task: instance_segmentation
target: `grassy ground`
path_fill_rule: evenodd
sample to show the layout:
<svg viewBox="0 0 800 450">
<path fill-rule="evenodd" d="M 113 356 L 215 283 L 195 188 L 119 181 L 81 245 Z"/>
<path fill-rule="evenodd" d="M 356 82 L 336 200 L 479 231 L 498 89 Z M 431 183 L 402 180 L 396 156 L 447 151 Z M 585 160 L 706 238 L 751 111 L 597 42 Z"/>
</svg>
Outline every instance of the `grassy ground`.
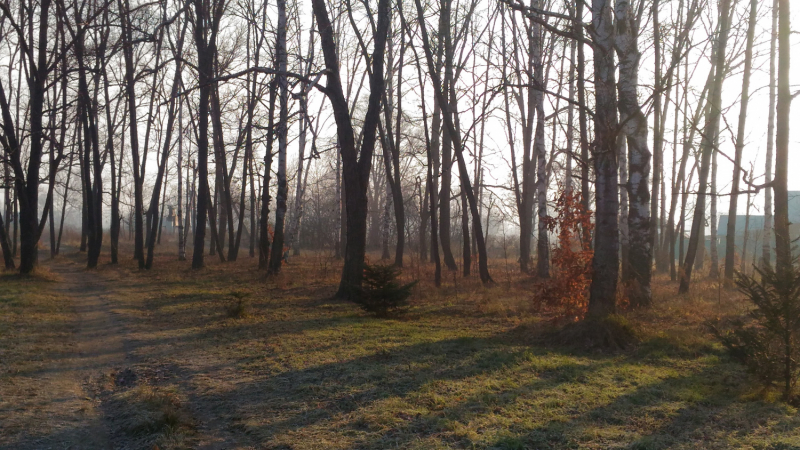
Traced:
<svg viewBox="0 0 800 450">
<path fill-rule="evenodd" d="M 102 368 L 97 380 L 114 379 L 113 385 L 93 397 L 109 431 L 110 441 L 138 448 L 249 448 L 297 449 L 404 448 L 425 449 L 448 448 L 556 449 L 573 448 L 695 448 L 800 449 L 800 420 L 795 409 L 777 402 L 775 393 L 762 390 L 712 339 L 703 326 L 707 319 L 741 313 L 747 307 L 738 295 L 707 281 L 696 284 L 692 296 L 675 297 L 676 285 L 662 278 L 655 282 L 655 307 L 626 317 L 642 331 L 643 343 L 626 351 L 602 353 L 549 344 L 542 337 L 548 321 L 530 312 L 529 282 L 515 275 L 502 259 L 491 266 L 497 285 L 485 289 L 477 281 L 451 277 L 439 291 L 427 282 L 429 267 L 409 266 L 403 277 L 423 279 L 415 289 L 412 311 L 397 321 L 368 317 L 352 304 L 328 300 L 335 289 L 339 266 L 321 254 L 291 259 L 281 275 L 267 280 L 251 258 L 224 265 L 209 257 L 207 269 L 191 271 L 188 264 L 161 255 L 152 272 L 139 272 L 127 259 L 119 266 L 104 265 L 85 275 L 111 286 L 106 294 L 128 355 L 120 366 Z M 52 291 L 59 282 L 5 275 L 0 286 L 0 399 L 14 390 L 21 370 L 54 357 L 50 346 L 68 345 L 71 322 L 76 320 L 67 300 L 53 301 Z M 38 425 L 34 420 L 17 422 L 18 431 L 0 428 L 0 444 L 14 449 L 30 437 L 18 430 Z M 15 410 L 0 407 L 0 423 L 29 412 L 28 405 Z M 80 262 L 80 256 L 72 255 L 56 261 L 53 266 Z M 241 309 L 236 298 L 244 296 Z"/>
</svg>

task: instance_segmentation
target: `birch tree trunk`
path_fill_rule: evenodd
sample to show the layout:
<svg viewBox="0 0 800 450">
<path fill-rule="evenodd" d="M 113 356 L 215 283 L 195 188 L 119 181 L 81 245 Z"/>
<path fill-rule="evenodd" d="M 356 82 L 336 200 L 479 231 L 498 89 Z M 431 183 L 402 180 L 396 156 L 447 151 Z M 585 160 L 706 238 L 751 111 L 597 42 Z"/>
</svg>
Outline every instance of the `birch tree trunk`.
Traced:
<svg viewBox="0 0 800 450">
<path fill-rule="evenodd" d="M 619 271 L 619 238 L 617 216 L 619 206 L 618 193 L 618 167 L 616 147 L 616 136 L 618 127 L 614 51 L 614 29 L 612 4 L 610 0 L 592 0 L 592 24 L 594 28 L 594 39 L 595 97 L 596 109 L 594 119 L 595 138 L 594 149 L 595 193 L 595 227 L 594 254 L 592 262 L 592 277 L 588 309 L 588 315 L 594 317 L 603 317 L 616 312 L 617 283 Z"/>
<path fill-rule="evenodd" d="M 651 153 L 648 147 L 648 127 L 647 120 L 639 105 L 638 94 L 638 74 L 641 55 L 638 49 L 638 40 L 639 26 L 636 12 L 629 1 L 617 1 L 615 10 L 616 28 L 616 47 L 619 58 L 618 108 L 628 146 L 629 179 L 627 184 L 630 205 L 627 220 L 629 244 L 628 253 L 628 267 L 623 269 L 624 280 L 631 307 L 645 307 L 650 305 L 652 301 L 651 283 L 652 269 L 652 238 L 649 184 Z"/>
<path fill-rule="evenodd" d="M 543 52 L 544 46 L 544 39 L 542 31 L 542 26 L 538 23 L 533 23 L 531 27 L 533 35 L 534 51 L 531 56 L 533 59 L 535 83 L 540 87 L 537 93 L 536 104 L 536 112 L 537 120 L 534 147 L 536 166 L 536 183 L 538 226 L 537 253 L 537 277 L 542 278 L 549 278 L 549 248 L 550 250 L 547 226 L 547 188 L 548 184 L 547 163 L 547 155 L 545 139 L 544 92 L 547 82 L 544 76 Z M 543 7 L 543 2 L 539 0 L 535 3 L 539 8 Z"/>
</svg>

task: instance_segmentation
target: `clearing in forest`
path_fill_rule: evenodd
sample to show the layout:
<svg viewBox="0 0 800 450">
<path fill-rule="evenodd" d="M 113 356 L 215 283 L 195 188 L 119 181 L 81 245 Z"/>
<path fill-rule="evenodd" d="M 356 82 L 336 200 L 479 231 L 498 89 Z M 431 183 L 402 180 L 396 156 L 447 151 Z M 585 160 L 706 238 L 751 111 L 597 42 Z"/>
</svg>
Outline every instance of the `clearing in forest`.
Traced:
<svg viewBox="0 0 800 450">
<path fill-rule="evenodd" d="M 712 283 L 700 284 L 690 297 L 674 297 L 674 284 L 657 279 L 653 310 L 626 317 L 644 333 L 642 343 L 623 352 L 592 352 L 553 344 L 542 337 L 549 322 L 531 311 L 528 281 L 502 275 L 494 287 L 482 287 L 478 281 L 450 277 L 439 291 L 424 281 L 414 287 L 410 311 L 399 319 L 376 319 L 365 314 L 354 304 L 329 300 L 338 280 L 339 264 L 320 253 L 293 258 L 280 275 L 267 280 L 248 258 L 195 271 L 167 256 L 157 257 L 157 271 L 138 271 L 131 260 L 86 271 L 82 254 L 73 254 L 46 261 L 34 277 L 2 274 L 0 293 L 0 449 L 79 448 L 281 448 L 285 449 L 416 448 L 688 448 L 800 448 L 800 421 L 794 408 L 776 401 L 773 393 L 763 391 L 713 340 L 703 324 L 707 318 L 741 313 L 747 306 L 739 296 Z M 426 268 L 409 267 L 403 278 L 431 280 Z M 506 274 L 503 260 L 493 261 L 495 274 Z"/>
</svg>

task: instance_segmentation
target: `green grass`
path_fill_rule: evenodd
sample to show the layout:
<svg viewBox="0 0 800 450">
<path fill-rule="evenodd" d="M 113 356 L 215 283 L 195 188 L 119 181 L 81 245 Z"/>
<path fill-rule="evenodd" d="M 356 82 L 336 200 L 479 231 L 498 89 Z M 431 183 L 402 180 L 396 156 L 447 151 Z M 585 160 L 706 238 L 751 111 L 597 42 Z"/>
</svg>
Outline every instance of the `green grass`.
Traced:
<svg viewBox="0 0 800 450">
<path fill-rule="evenodd" d="M 763 390 L 705 333 L 704 320 L 747 308 L 729 291 L 721 302 L 714 286 L 699 287 L 693 297 L 674 298 L 670 283 L 659 280 L 656 309 L 626 316 L 644 331 L 643 342 L 631 349 L 609 353 L 543 344 L 542 331 L 548 326 L 545 320 L 525 312 L 526 295 L 514 282 L 485 289 L 473 281 L 458 280 L 437 291 L 427 284 L 416 287 L 410 312 L 398 321 L 367 317 L 356 305 L 327 299 L 335 289 L 336 270 L 323 267 L 312 257 L 295 258 L 279 277 L 267 281 L 248 258 L 226 266 L 213 262 L 199 273 L 164 258 L 156 272 L 138 272 L 129 267 L 102 267 L 98 276 L 128 281 L 116 294 L 117 310 L 129 331 L 136 372 L 160 374 L 151 381 L 157 390 L 179 399 L 198 427 L 188 444 L 207 441 L 209 436 L 226 436 L 229 448 L 264 445 L 268 448 L 301 449 L 402 448 L 591 449 L 619 448 L 642 449 L 800 449 L 800 419 L 795 408 L 780 403 L 772 392 Z M 227 313 L 233 291 L 248 289 L 247 314 L 233 319 Z"/>
</svg>

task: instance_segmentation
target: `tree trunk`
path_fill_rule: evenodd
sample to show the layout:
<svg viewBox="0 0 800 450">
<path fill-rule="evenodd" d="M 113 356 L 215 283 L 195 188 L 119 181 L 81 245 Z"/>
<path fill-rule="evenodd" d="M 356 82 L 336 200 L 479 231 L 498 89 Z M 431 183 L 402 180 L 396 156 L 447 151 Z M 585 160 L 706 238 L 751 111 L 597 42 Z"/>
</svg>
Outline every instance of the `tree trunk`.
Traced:
<svg viewBox="0 0 800 450">
<path fill-rule="evenodd" d="M 709 278 L 715 280 L 719 278 L 719 268 L 717 238 L 717 213 L 718 193 L 717 182 L 718 162 L 717 164 L 718 152 L 716 144 L 712 154 L 711 169 L 710 195 L 711 199 L 710 210 L 710 261 L 711 265 L 709 269 Z"/>
<path fill-rule="evenodd" d="M 617 106 L 614 53 L 614 31 L 612 19 L 612 8 L 610 0 L 592 0 L 592 22 L 595 34 L 594 41 L 595 93 L 596 110 L 594 118 L 595 126 L 594 160 L 595 178 L 595 243 L 592 264 L 593 273 L 589 296 L 588 314 L 593 317 L 602 317 L 616 312 L 617 281 L 619 270 L 619 241 L 617 217 L 619 204 L 618 197 L 618 173 L 616 149 L 617 119 Z"/>
<path fill-rule="evenodd" d="M 471 269 L 471 245 L 469 221 L 469 214 L 468 205 L 465 192 L 465 188 L 462 185 L 460 194 L 461 206 L 461 213 L 462 255 L 462 273 L 463 277 L 469 277 Z"/>
<path fill-rule="evenodd" d="M 384 54 L 390 19 L 389 15 L 390 1 L 380 0 L 378 6 L 378 23 L 374 37 L 374 52 L 371 59 L 372 69 L 370 76 L 370 92 L 368 105 L 362 129 L 362 138 L 360 156 L 357 150 L 351 116 L 341 83 L 338 59 L 332 24 L 329 19 L 324 0 L 313 0 L 312 5 L 321 38 L 321 45 L 324 55 L 325 65 L 328 70 L 326 94 L 331 103 L 337 127 L 337 134 L 342 156 L 347 218 L 345 260 L 337 297 L 350 298 L 354 289 L 360 288 L 363 274 L 366 244 L 367 192 L 375 141 L 381 98 L 384 88 Z"/>
<path fill-rule="evenodd" d="M 630 202 L 627 220 L 627 226 L 629 237 L 628 266 L 623 269 L 623 279 L 631 306 L 640 308 L 649 306 L 652 302 L 651 281 L 653 256 L 652 209 L 648 210 L 653 204 L 648 187 L 650 174 L 650 163 L 652 154 L 648 148 L 648 127 L 647 120 L 640 107 L 638 98 L 640 53 L 638 47 L 639 24 L 635 11 L 628 2 L 618 2 L 615 10 L 616 26 L 616 47 L 619 60 L 618 107 L 629 152 L 628 162 L 629 166 L 627 188 Z M 654 15 L 657 15 L 657 1 L 654 7 Z"/>
<path fill-rule="evenodd" d="M 741 271 L 746 274 L 748 273 L 747 264 L 747 246 L 749 238 L 750 211 L 751 207 L 751 195 L 748 189 L 746 200 L 745 226 L 742 246 L 742 250 Z M 753 174 L 751 169 L 749 179 L 750 184 L 752 184 Z"/>
<path fill-rule="evenodd" d="M 27 51 L 28 56 L 29 112 L 30 139 L 27 172 L 23 167 L 20 155 L 21 151 L 19 132 L 15 127 L 3 87 L 0 84 L 0 107 L 2 114 L 5 153 L 10 156 L 11 164 L 14 172 L 15 192 L 15 205 L 18 204 L 19 216 L 15 223 L 19 222 L 20 244 L 20 274 L 30 274 L 38 262 L 39 219 L 38 215 L 39 179 L 39 172 L 41 165 L 44 133 L 43 124 L 44 99 L 47 87 L 47 78 L 49 63 L 47 54 L 50 0 L 42 0 L 39 5 L 38 47 L 35 61 L 33 47 Z M 30 31 L 33 35 L 34 9 L 29 10 Z M 19 39 L 27 39 L 24 35 Z"/>
<path fill-rule="evenodd" d="M 194 247 L 192 269 L 201 269 L 204 265 L 204 251 L 206 227 L 210 192 L 208 182 L 208 130 L 209 108 L 212 86 L 214 56 L 216 52 L 216 34 L 225 4 L 224 0 L 219 0 L 211 5 L 206 4 L 203 0 L 193 0 L 196 19 L 194 23 L 194 37 L 197 49 L 199 94 L 198 117 L 197 169 L 199 181 L 196 209 Z M 215 11 L 208 11 L 208 7 L 213 7 Z M 141 221 L 140 215 L 137 220 Z"/>
<path fill-rule="evenodd" d="M 627 138 L 623 127 L 618 136 L 619 168 L 619 186 L 620 208 L 619 212 L 620 248 L 620 262 L 621 278 L 623 282 L 631 279 L 630 270 L 629 252 L 630 246 L 630 235 L 628 227 L 629 211 L 629 198 L 628 191 L 629 187 L 628 170 L 628 157 Z"/>
<path fill-rule="evenodd" d="M 581 41 L 583 38 L 583 15 L 584 1 L 576 1 L 576 12 L 575 19 L 573 23 L 573 31 L 578 38 L 577 49 L 578 56 L 577 63 L 577 84 L 579 115 L 579 126 L 581 155 L 581 198 L 584 211 L 590 211 L 589 168 L 590 166 L 588 132 L 587 105 L 585 95 L 586 91 L 585 86 L 585 57 L 584 46 Z M 592 237 L 588 230 L 583 230 L 583 241 L 592 243 Z"/>
<path fill-rule="evenodd" d="M 426 156 L 427 160 L 426 171 L 428 203 L 430 224 L 431 244 L 430 252 L 431 259 L 435 266 L 434 279 L 434 283 L 437 288 L 441 286 L 441 263 L 439 254 L 437 213 L 436 198 L 437 193 L 436 184 L 434 173 L 436 165 L 434 164 L 438 150 L 433 146 L 432 139 L 429 130 L 427 113 L 424 95 L 420 99 L 423 118 L 423 125 L 426 147 Z M 424 79 L 421 64 L 418 56 L 415 51 L 418 80 L 420 86 L 424 86 Z M 406 33 L 411 37 L 411 33 L 406 22 L 402 9 L 399 9 L 401 20 Z"/>
<path fill-rule="evenodd" d="M 531 157 L 531 171 L 536 164 L 536 186 L 538 221 L 537 256 L 537 277 L 542 278 L 549 278 L 549 243 L 547 225 L 547 188 L 548 184 L 547 169 L 547 157 L 545 137 L 544 94 L 547 84 L 544 74 L 543 54 L 544 46 L 544 39 L 541 25 L 534 22 L 531 26 L 533 46 L 533 51 L 531 55 L 533 62 L 534 85 L 542 87 L 536 92 L 535 106 L 537 119 L 533 148 L 535 156 Z M 541 8 L 544 2 L 531 0 L 532 5 L 536 4 Z"/>
<path fill-rule="evenodd" d="M 458 166 L 461 184 L 465 189 L 472 216 L 473 226 L 477 239 L 479 258 L 479 270 L 481 281 L 485 284 L 493 282 L 488 270 L 487 254 L 483 232 L 476 200 L 472 190 L 467 167 L 464 159 L 458 122 L 457 109 L 457 102 L 448 103 L 446 98 L 449 94 L 442 91 L 442 80 L 434 70 L 434 60 L 424 20 L 424 12 L 420 0 L 416 0 L 417 17 L 419 22 L 423 41 L 423 46 L 435 94 L 439 99 L 445 113 L 443 116 L 445 125 L 452 141 Z M 450 84 L 449 98 L 456 99 L 454 86 Z"/>
<path fill-rule="evenodd" d="M 775 212 L 776 270 L 780 273 L 787 273 L 792 269 L 791 239 L 789 232 L 788 199 L 788 169 L 790 110 L 792 95 L 790 91 L 790 39 L 791 35 L 790 18 L 790 0 L 779 0 L 779 9 L 780 15 L 778 33 L 779 48 L 776 126 L 775 179 L 773 183 L 773 188 L 775 204 Z"/>
<path fill-rule="evenodd" d="M 449 271 L 457 271 L 457 266 L 451 248 L 451 199 L 453 138 L 448 132 L 442 132 L 441 159 L 441 187 L 439 195 L 440 208 L 439 235 L 445 264 Z M 442 116 L 446 117 L 454 112 L 447 110 L 448 106 L 454 99 L 449 96 L 451 84 L 455 82 L 453 78 L 454 72 L 454 52 L 451 35 L 451 14 L 452 0 L 440 0 L 439 36 L 440 36 L 439 53 L 444 55 L 444 71 L 441 77 L 445 100 L 440 99 L 439 104 L 442 109 Z"/>
<path fill-rule="evenodd" d="M 713 88 L 709 100 L 709 106 L 701 144 L 701 160 L 699 172 L 698 195 L 696 202 L 691 234 L 680 282 L 679 293 L 688 293 L 693 268 L 699 245 L 705 245 L 700 240 L 700 236 L 705 226 L 705 211 L 706 193 L 710 161 L 719 132 L 719 126 L 721 114 L 721 97 L 722 87 L 726 73 L 725 68 L 725 56 L 729 30 L 730 0 L 721 0 L 719 9 L 720 17 L 719 35 L 714 52 L 714 68 L 715 72 Z"/>
<path fill-rule="evenodd" d="M 288 191 L 286 175 L 287 175 L 288 112 L 288 79 L 285 73 L 287 69 L 286 25 L 287 21 L 286 12 L 286 0 L 277 0 L 278 18 L 277 39 L 275 48 L 277 67 L 282 74 L 277 75 L 277 81 L 279 92 L 279 100 L 280 104 L 278 130 L 278 161 L 276 207 L 276 213 L 273 242 L 271 252 L 268 274 L 276 274 L 280 272 L 284 247 L 284 233 Z"/>
<path fill-rule="evenodd" d="M 733 282 L 735 247 L 736 220 L 741 171 L 742 151 L 743 153 L 749 98 L 749 89 L 752 70 L 753 48 L 758 5 L 758 0 L 751 0 L 745 55 L 745 64 L 743 76 L 741 99 L 735 148 L 734 163 L 726 235 L 724 278 L 727 286 Z M 772 144 L 771 132 L 768 137 L 768 147 Z M 770 119 L 774 118 L 773 108 L 770 108 Z M 773 149 L 769 148 L 767 152 L 771 154 Z M 769 195 L 769 188 L 766 193 Z"/>
<path fill-rule="evenodd" d="M 769 104 L 765 172 L 765 183 L 768 184 L 772 182 L 773 165 L 773 158 L 775 134 L 776 94 L 776 57 L 778 30 L 779 0 L 774 0 L 772 12 L 772 27 L 770 40 L 769 85 Z M 772 189 L 768 188 L 765 191 L 764 220 L 764 230 L 762 240 L 763 244 L 762 253 L 762 265 L 767 268 L 771 263 L 771 246 L 773 226 L 773 214 Z"/>
<path fill-rule="evenodd" d="M 154 215 L 148 235 L 147 252 L 145 266 L 148 270 L 152 268 L 154 253 L 154 249 L 157 237 L 160 236 L 160 215 L 158 215 L 159 201 L 159 197 L 161 194 L 162 184 L 166 184 L 165 177 L 170 151 L 172 147 L 172 136 L 176 114 L 176 101 L 181 83 L 181 77 L 182 67 L 181 63 L 183 42 L 186 26 L 185 24 L 178 41 L 174 56 L 176 61 L 175 72 L 173 77 L 167 116 L 165 136 L 161 153 L 161 160 L 158 165 L 156 178 L 152 193 L 148 210 Z M 179 136 L 179 141 L 182 137 L 183 136 Z M 166 194 L 166 186 L 164 190 Z"/>
<path fill-rule="evenodd" d="M 129 19 L 130 8 L 127 0 L 118 0 L 122 26 L 123 46 L 123 52 L 125 63 L 125 69 L 124 82 L 128 104 L 130 147 L 132 157 L 134 184 L 134 206 L 133 210 L 134 228 L 134 258 L 138 260 L 140 269 L 144 268 L 145 264 L 144 251 L 143 193 L 143 177 L 139 149 L 139 137 L 138 122 L 134 73 L 136 69 L 133 57 L 134 49 L 133 49 L 131 25 Z M 201 101 L 204 88 L 201 86 Z M 203 75 L 201 73 L 200 77 L 202 86 Z M 201 115 L 201 121 L 206 117 Z"/>
<path fill-rule="evenodd" d="M 277 94 L 277 83 L 273 81 L 269 87 L 268 121 L 266 141 L 266 148 L 264 160 L 264 174 L 262 183 L 260 227 L 259 240 L 259 269 L 267 269 L 269 265 L 270 245 L 272 241 L 269 226 L 269 207 L 271 199 L 269 188 L 271 176 L 272 153 L 274 138 L 274 113 Z"/>
<path fill-rule="evenodd" d="M 658 204 L 660 195 L 659 191 L 660 187 L 663 155 L 663 125 L 662 117 L 665 113 L 662 103 L 663 80 L 661 70 L 662 62 L 661 35 L 659 15 L 660 0 L 653 0 L 652 8 L 653 26 L 654 60 L 654 103 L 653 107 L 654 115 L 654 137 L 652 157 L 652 192 L 650 196 L 650 213 L 647 219 L 650 237 L 649 250 L 651 258 L 655 257 L 656 264 L 660 265 L 659 244 L 659 232 L 658 225 L 659 215 Z M 631 8 L 631 17 L 634 13 Z M 665 106 L 668 106 L 668 98 Z M 645 270 L 652 272 L 650 268 Z M 627 5 L 627 2 L 620 2 Z"/>
</svg>

